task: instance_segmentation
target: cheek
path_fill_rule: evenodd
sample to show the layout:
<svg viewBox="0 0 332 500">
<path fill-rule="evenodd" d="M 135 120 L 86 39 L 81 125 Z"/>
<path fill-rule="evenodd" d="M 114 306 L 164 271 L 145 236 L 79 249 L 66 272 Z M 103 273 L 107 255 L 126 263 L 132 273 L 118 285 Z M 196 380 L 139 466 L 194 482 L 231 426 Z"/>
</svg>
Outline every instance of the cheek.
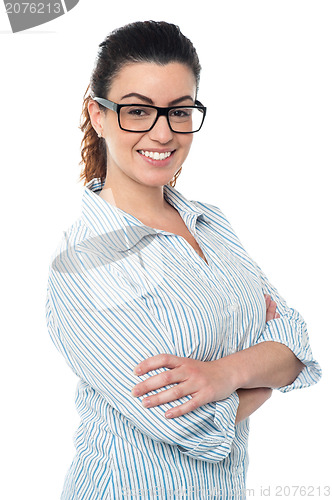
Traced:
<svg viewBox="0 0 332 500">
<path fill-rule="evenodd" d="M 128 161 L 135 155 L 137 154 L 137 145 L 140 139 L 140 136 L 119 130 L 113 130 L 110 134 L 108 139 L 107 144 L 109 155 L 116 163 L 120 164 L 124 162 L 127 165 L 129 165 Z"/>
<path fill-rule="evenodd" d="M 193 141 L 193 137 L 189 135 L 187 136 L 184 135 L 182 139 L 182 146 L 187 152 L 188 153 L 191 147 Z"/>
</svg>

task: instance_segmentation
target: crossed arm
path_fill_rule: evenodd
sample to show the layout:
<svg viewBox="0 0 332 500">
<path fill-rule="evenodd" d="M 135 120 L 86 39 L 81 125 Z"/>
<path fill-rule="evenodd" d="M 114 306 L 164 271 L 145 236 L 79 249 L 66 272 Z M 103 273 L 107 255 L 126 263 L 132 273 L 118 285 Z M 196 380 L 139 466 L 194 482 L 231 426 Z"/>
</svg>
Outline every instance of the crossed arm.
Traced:
<svg viewBox="0 0 332 500">
<path fill-rule="evenodd" d="M 187 402 L 169 410 L 165 414 L 166 418 L 178 417 L 212 401 L 218 401 L 226 398 L 236 390 L 239 397 L 239 404 L 235 424 L 246 418 L 259 408 L 271 395 L 273 388 L 281 387 L 292 383 L 303 369 L 304 365 L 287 346 L 277 342 L 267 341 L 219 359 L 211 361 L 201 361 L 169 354 L 160 354 L 144 360 L 135 367 L 134 372 L 137 376 L 165 366 L 168 370 L 139 383 L 133 388 L 132 393 L 135 397 L 141 396 L 149 392 L 172 384 L 176 385 L 155 395 L 143 399 L 142 404 L 148 408 L 177 400 L 184 396 L 191 395 L 191 399 Z M 266 295 L 266 321 L 280 317 L 276 310 L 276 303 L 271 300 L 270 296 Z"/>
</svg>

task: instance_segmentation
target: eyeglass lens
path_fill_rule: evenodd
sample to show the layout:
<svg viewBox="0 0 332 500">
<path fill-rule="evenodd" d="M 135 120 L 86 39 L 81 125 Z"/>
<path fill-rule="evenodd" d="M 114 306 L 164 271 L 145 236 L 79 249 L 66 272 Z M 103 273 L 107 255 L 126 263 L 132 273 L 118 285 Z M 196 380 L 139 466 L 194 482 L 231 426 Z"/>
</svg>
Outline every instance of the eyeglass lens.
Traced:
<svg viewBox="0 0 332 500">
<path fill-rule="evenodd" d="M 133 131 L 144 131 L 151 128 L 157 116 L 157 110 L 151 107 L 137 106 L 127 106 L 120 109 L 120 123 L 123 128 Z M 193 132 L 198 130 L 202 123 L 204 115 L 203 111 L 197 108 L 184 108 L 176 108 L 169 111 L 168 116 L 171 127 L 174 132 Z"/>
</svg>

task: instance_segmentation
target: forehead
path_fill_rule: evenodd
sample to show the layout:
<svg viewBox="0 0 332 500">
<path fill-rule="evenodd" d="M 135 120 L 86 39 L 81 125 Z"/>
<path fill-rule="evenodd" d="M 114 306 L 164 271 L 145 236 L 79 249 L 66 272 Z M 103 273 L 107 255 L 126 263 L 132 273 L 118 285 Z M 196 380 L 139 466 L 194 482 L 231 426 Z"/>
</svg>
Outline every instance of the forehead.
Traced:
<svg viewBox="0 0 332 500">
<path fill-rule="evenodd" d="M 137 93 L 150 98 L 156 103 L 162 105 L 161 101 L 166 103 L 186 95 L 190 95 L 194 100 L 196 91 L 196 84 L 195 77 L 191 68 L 184 64 L 175 62 L 162 65 L 155 63 L 146 62 L 142 63 L 134 63 L 128 64 L 121 69 L 114 79 L 107 97 L 114 100 L 121 100 L 124 95 L 131 93 Z"/>
</svg>

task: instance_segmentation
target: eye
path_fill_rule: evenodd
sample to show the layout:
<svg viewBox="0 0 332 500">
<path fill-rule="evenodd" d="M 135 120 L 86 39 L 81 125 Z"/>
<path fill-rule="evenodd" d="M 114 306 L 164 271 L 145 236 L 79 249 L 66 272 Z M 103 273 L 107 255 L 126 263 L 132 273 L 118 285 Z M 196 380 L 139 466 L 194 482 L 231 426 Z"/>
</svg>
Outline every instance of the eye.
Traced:
<svg viewBox="0 0 332 500">
<path fill-rule="evenodd" d="M 181 120 L 189 119 L 192 115 L 192 109 L 190 108 L 180 108 L 176 109 L 172 109 L 169 114 L 170 118 L 174 119 Z"/>
<path fill-rule="evenodd" d="M 143 107 L 139 106 L 129 106 L 131 107 L 126 107 L 121 110 L 123 114 L 124 114 L 129 118 L 134 119 L 145 118 L 150 117 L 153 112 L 152 108 Z"/>
<path fill-rule="evenodd" d="M 137 108 L 139 109 L 132 109 L 127 112 L 129 114 L 133 116 L 143 116 L 145 114 L 144 110 Z"/>
</svg>

